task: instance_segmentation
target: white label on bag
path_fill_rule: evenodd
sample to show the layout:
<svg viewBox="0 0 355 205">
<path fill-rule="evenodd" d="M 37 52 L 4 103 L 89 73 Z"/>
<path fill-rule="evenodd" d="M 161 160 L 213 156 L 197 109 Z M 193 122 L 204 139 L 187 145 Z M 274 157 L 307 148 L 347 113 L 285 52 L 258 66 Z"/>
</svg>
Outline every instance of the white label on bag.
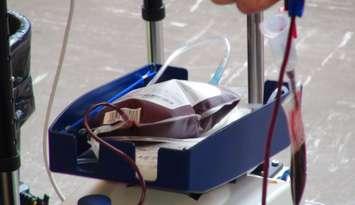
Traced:
<svg viewBox="0 0 355 205">
<path fill-rule="evenodd" d="M 117 111 L 113 110 L 115 111 L 110 111 L 105 113 L 104 117 L 103 122 L 102 124 L 106 125 L 115 123 L 119 121 L 117 114 Z"/>
<path fill-rule="evenodd" d="M 104 125 L 108 125 L 116 123 L 120 121 L 124 121 L 123 117 L 116 111 L 114 110 L 112 111 L 106 112 L 104 116 L 103 123 Z M 133 121 L 137 123 L 137 124 L 140 123 L 141 113 L 142 108 L 133 109 L 127 108 L 121 108 L 121 109 L 127 116 L 130 121 Z"/>
<path fill-rule="evenodd" d="M 142 108 L 133 109 L 127 108 L 122 108 L 122 111 L 128 116 L 129 120 L 136 122 L 137 124 L 140 123 L 141 114 Z"/>
<path fill-rule="evenodd" d="M 175 109 L 184 106 L 188 105 L 193 106 L 200 102 L 213 97 L 218 96 L 222 94 L 221 90 L 217 87 L 209 84 L 204 83 L 187 81 L 183 80 L 170 80 L 164 82 L 152 85 L 142 88 L 134 90 L 129 93 L 119 101 L 123 101 L 129 99 L 134 99 L 147 101 L 156 104 L 160 105 L 169 109 Z"/>
<path fill-rule="evenodd" d="M 181 89 L 176 80 L 171 80 L 163 83 L 155 84 L 148 87 L 144 87 L 144 89 L 138 89 L 131 92 L 125 97 L 121 100 L 130 99 L 136 99 L 148 101 L 168 108 L 171 109 L 175 109 L 190 104 L 184 93 Z"/>
</svg>

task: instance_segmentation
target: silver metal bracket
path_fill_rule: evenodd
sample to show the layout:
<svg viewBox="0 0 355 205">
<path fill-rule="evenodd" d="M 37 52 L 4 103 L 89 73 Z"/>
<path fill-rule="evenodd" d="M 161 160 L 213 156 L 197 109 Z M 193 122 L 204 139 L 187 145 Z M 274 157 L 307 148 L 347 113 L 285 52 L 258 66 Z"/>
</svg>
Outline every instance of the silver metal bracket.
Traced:
<svg viewBox="0 0 355 205">
<path fill-rule="evenodd" d="M 264 39 L 263 35 L 260 30 L 259 24 L 263 21 L 263 14 L 261 11 L 260 13 L 252 14 L 247 16 L 247 24 L 248 56 L 248 95 L 249 103 L 253 105 L 258 104 L 263 104 L 264 82 Z"/>
</svg>

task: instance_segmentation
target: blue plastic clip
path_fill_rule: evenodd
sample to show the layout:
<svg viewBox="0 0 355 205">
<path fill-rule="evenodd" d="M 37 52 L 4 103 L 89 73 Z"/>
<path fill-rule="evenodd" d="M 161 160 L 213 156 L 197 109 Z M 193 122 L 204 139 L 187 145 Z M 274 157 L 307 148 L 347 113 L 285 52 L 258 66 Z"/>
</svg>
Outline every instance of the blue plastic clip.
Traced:
<svg viewBox="0 0 355 205">
<path fill-rule="evenodd" d="M 289 15 L 295 17 L 295 16 L 302 17 L 304 10 L 304 8 L 305 0 L 286 0 L 287 7 Z"/>
<path fill-rule="evenodd" d="M 287 182 L 287 181 L 290 176 L 290 170 L 289 169 L 287 170 L 279 177 L 277 178 L 279 179 Z"/>
</svg>

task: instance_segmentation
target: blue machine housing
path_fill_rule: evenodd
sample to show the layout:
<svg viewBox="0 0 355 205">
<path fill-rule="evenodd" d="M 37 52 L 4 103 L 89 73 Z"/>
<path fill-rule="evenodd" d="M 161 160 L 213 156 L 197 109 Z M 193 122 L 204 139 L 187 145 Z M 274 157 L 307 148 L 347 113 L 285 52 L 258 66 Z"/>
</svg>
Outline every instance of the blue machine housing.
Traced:
<svg viewBox="0 0 355 205">
<path fill-rule="evenodd" d="M 214 188 L 234 180 L 262 162 L 267 131 L 274 101 L 228 125 L 189 149 L 179 150 L 161 148 L 158 152 L 158 175 L 156 181 L 147 183 L 149 187 L 185 193 L 204 193 Z M 100 147 L 100 160 L 82 164 L 77 160 L 82 157 L 89 159 L 93 154 L 85 136 L 80 135 L 77 130 L 68 132 L 66 128 L 83 117 L 84 111 L 91 105 L 108 99 L 139 79 L 150 70 L 154 70 L 153 66 L 148 65 L 125 76 L 119 78 L 84 95 L 68 106 L 62 114 L 54 121 L 49 130 L 50 168 L 53 172 L 117 181 L 132 184 L 137 183 L 133 172 L 126 162 L 104 147 Z M 271 152 L 272 156 L 289 146 L 289 136 L 285 113 L 279 112 L 277 123 L 273 140 Z M 181 68 L 169 67 L 162 77 L 161 81 L 172 79 L 187 79 L 188 75 L 187 71 Z M 132 143 L 108 141 L 109 142 L 135 159 L 135 145 Z M 275 81 L 265 82 L 265 100 L 273 92 L 276 87 Z M 138 87 L 145 86 L 149 81 L 144 81 Z"/>
</svg>

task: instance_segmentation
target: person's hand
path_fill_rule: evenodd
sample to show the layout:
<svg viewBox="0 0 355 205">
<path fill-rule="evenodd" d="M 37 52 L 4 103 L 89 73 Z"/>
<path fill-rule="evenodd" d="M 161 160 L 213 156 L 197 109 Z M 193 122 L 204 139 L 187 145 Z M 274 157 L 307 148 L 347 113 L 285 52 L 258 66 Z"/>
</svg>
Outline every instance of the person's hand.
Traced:
<svg viewBox="0 0 355 205">
<path fill-rule="evenodd" d="M 227 4 L 236 3 L 237 6 L 242 12 L 247 13 L 252 13 L 260 11 L 269 7 L 279 1 L 280 0 L 212 0 L 214 3 L 219 4 Z"/>
</svg>

